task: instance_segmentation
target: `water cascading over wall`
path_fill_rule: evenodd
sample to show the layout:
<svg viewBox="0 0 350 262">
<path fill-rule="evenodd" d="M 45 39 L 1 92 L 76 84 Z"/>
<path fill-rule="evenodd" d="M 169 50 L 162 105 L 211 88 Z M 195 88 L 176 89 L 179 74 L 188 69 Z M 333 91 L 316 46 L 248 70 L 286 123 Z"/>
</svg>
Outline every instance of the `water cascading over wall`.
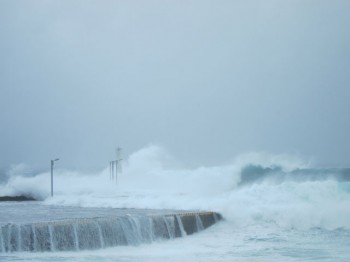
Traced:
<svg viewBox="0 0 350 262">
<path fill-rule="evenodd" d="M 127 216 L 100 218 L 74 219 L 41 223 L 21 224 L 6 224 L 0 228 L 0 252 L 30 251 L 34 252 L 84 250 L 95 249 L 123 245 L 137 245 L 143 243 L 149 243 L 161 239 L 170 239 L 192 234 L 207 228 L 221 219 L 219 214 L 211 212 L 200 212 L 194 213 L 164 215 L 146 216 Z"/>
</svg>

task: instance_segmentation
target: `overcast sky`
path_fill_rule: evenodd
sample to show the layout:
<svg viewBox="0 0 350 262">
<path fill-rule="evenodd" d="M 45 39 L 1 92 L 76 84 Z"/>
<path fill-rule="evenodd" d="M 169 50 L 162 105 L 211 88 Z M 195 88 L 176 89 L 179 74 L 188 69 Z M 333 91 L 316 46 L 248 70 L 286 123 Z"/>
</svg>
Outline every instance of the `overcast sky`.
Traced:
<svg viewBox="0 0 350 262">
<path fill-rule="evenodd" d="M 0 167 L 21 163 L 39 167 L 47 166 L 50 159 L 60 157 L 62 166 L 80 168 L 105 167 L 114 155 L 115 146 L 121 145 L 127 154 L 153 143 L 161 145 L 187 165 L 209 165 L 222 163 L 244 152 L 261 151 L 295 154 L 307 159 L 312 158 L 321 166 L 350 166 L 350 0 L 255 0 L 154 0 L 100 1 L 0 0 Z"/>
</svg>

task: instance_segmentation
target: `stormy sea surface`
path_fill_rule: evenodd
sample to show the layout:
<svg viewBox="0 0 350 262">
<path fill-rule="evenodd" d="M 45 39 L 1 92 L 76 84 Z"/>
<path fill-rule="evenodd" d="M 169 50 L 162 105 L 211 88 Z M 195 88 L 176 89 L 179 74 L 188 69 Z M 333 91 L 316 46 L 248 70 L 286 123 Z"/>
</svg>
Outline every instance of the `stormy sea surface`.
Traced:
<svg viewBox="0 0 350 262">
<path fill-rule="evenodd" d="M 16 166 L 7 171 L 8 179 L 0 184 L 0 195 L 26 195 L 42 200 L 34 203 L 20 203 L 0 202 L 0 208 L 5 205 L 20 209 L 22 214 L 28 214 L 28 220 L 33 205 L 49 206 L 58 209 L 67 207 L 114 208 L 125 208 L 216 211 L 223 215 L 224 220 L 201 232 L 184 237 L 125 246 L 118 246 L 94 250 L 45 252 L 0 252 L 0 261 L 192 261 L 350 261 L 350 168 L 315 168 L 298 159 L 284 155 L 273 155 L 257 153 L 242 155 L 226 165 L 191 169 L 174 167 L 162 148 L 150 146 L 131 155 L 124 163 L 117 182 L 110 180 L 109 168 L 93 174 L 89 174 L 59 169 L 55 170 L 55 196 L 50 198 L 50 172 L 27 174 L 23 166 Z M 6 216 L 0 213 L 0 218 Z"/>
</svg>

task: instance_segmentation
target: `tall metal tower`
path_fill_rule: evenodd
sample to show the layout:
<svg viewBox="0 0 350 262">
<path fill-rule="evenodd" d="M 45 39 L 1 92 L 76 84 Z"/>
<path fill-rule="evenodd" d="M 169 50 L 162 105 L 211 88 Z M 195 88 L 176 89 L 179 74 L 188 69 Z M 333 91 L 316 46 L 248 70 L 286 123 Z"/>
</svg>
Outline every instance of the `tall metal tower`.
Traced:
<svg viewBox="0 0 350 262">
<path fill-rule="evenodd" d="M 118 147 L 116 150 L 116 160 L 110 161 L 110 179 L 115 181 L 117 183 L 118 170 L 120 172 L 122 172 L 122 168 L 121 164 L 122 158 L 122 148 Z"/>
</svg>

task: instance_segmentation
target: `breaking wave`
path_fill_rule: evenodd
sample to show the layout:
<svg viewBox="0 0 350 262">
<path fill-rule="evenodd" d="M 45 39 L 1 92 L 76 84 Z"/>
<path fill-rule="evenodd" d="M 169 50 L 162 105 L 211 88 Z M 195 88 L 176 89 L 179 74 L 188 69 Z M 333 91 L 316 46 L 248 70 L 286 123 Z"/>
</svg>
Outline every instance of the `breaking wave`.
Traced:
<svg viewBox="0 0 350 262">
<path fill-rule="evenodd" d="M 219 212 L 229 221 L 237 226 L 248 226 L 256 224 L 267 223 L 286 228 L 305 228 L 320 227 L 329 229 L 340 228 L 350 228 L 350 168 L 316 169 L 296 158 L 284 155 L 272 155 L 264 153 L 255 153 L 243 155 L 226 165 L 211 167 L 201 167 L 194 169 L 186 169 L 172 168 L 170 158 L 163 148 L 151 146 L 133 153 L 123 164 L 123 171 L 118 177 L 118 182 L 111 181 L 108 168 L 94 174 L 86 174 L 64 170 L 55 170 L 55 196 L 50 198 L 50 172 L 45 172 L 30 176 L 15 172 L 16 168 L 10 171 L 11 175 L 7 183 L 0 185 L 1 195 L 25 195 L 44 200 L 42 204 L 48 204 L 93 207 L 101 207 L 175 209 L 182 209 L 211 210 Z"/>
</svg>

